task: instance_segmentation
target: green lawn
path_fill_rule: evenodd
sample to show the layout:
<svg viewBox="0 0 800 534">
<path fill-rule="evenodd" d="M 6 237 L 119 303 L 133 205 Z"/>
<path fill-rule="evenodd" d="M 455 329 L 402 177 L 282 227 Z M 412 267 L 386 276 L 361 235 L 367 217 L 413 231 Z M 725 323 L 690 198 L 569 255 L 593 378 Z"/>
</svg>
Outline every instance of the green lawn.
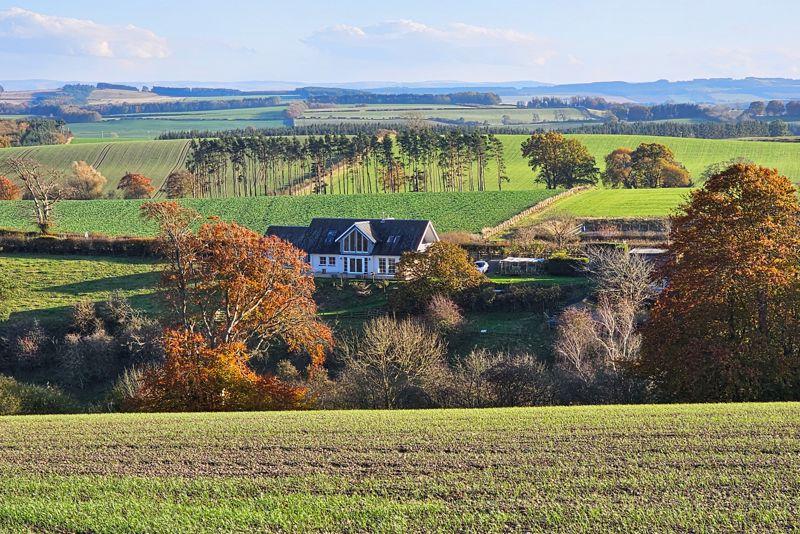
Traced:
<svg viewBox="0 0 800 534">
<path fill-rule="evenodd" d="M 54 416 L 0 417 L 0 531 L 108 532 L 333 531 L 363 532 L 440 531 L 742 532 L 787 531 L 800 528 L 800 406 L 796 403 L 627 406 L 460 410 Z"/>
<path fill-rule="evenodd" d="M 155 305 L 154 294 L 159 275 L 153 271 L 153 261 L 140 259 L 78 256 L 58 256 L 23 254 L 0 254 L 0 271 L 7 275 L 13 286 L 10 298 L 0 305 L 0 318 L 10 315 L 11 319 L 26 317 L 47 320 L 63 318 L 69 307 L 83 299 L 98 301 L 105 299 L 115 291 L 131 299 L 138 308 L 149 310 Z"/>
</svg>

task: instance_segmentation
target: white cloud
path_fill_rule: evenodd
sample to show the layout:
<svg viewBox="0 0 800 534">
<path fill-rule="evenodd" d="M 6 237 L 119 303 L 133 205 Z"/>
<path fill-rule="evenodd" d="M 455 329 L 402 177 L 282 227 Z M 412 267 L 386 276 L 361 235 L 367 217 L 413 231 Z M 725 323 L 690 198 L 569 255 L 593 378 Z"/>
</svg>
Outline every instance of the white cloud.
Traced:
<svg viewBox="0 0 800 534">
<path fill-rule="evenodd" d="M 20 54 L 46 54 L 126 59 L 150 59 L 166 57 L 169 53 L 166 40 L 149 30 L 130 25 L 120 26 L 103 25 L 90 20 L 46 15 L 20 8 L 14 7 L 0 12 L 0 50 Z"/>
<path fill-rule="evenodd" d="M 439 27 L 435 27 L 411 20 L 392 20 L 362 27 L 341 24 L 320 29 L 302 41 L 307 44 L 327 53 L 347 59 L 407 62 L 456 62 L 476 64 L 495 64 L 526 66 L 542 66 L 556 55 L 550 43 L 535 35 L 510 29 L 491 28 L 455 22 Z"/>
</svg>

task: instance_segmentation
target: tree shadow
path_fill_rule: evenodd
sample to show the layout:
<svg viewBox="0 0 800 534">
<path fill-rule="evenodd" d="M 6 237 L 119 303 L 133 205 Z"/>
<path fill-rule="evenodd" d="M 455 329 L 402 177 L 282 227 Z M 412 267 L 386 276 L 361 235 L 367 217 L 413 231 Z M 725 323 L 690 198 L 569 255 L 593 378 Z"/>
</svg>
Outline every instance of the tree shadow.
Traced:
<svg viewBox="0 0 800 534">
<path fill-rule="evenodd" d="M 155 272 L 140 273 L 108 277 L 89 280 L 42 288 L 41 291 L 47 291 L 78 296 L 88 294 L 102 292 L 112 292 L 117 290 L 128 291 L 135 291 L 150 288 L 154 288 L 158 286 L 160 274 Z"/>
</svg>

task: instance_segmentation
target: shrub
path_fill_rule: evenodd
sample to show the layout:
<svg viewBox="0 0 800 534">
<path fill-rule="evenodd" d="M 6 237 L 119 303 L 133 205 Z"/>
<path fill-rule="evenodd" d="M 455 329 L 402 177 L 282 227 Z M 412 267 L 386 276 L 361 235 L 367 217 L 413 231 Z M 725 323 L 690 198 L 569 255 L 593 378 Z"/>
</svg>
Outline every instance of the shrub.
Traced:
<svg viewBox="0 0 800 534">
<path fill-rule="evenodd" d="M 461 407 L 518 406 L 548 405 L 554 403 L 556 390 L 552 374 L 545 365 L 536 356 L 529 354 L 492 353 L 483 348 L 472 352 L 454 365 L 448 399 L 449 405 Z"/>
<path fill-rule="evenodd" d="M 0 376 L 0 415 L 13 415 L 74 413 L 78 407 L 73 400 L 55 387 L 23 383 L 17 381 L 10 377 Z"/>
<path fill-rule="evenodd" d="M 72 165 L 72 175 L 67 184 L 69 189 L 70 197 L 77 200 L 88 200 L 101 198 L 108 181 L 103 175 L 92 166 L 84 161 L 75 161 Z"/>
<path fill-rule="evenodd" d="M 464 319 L 460 309 L 453 300 L 441 295 L 435 295 L 428 304 L 423 319 L 426 324 L 434 331 L 444 334 L 452 334 L 458 331 L 463 324 Z"/>
<path fill-rule="evenodd" d="M 585 274 L 585 270 L 590 260 L 585 257 L 570 256 L 564 253 L 556 253 L 551 256 L 546 263 L 546 271 L 550 274 L 556 276 L 579 276 Z"/>
<path fill-rule="evenodd" d="M 22 332 L 15 340 L 14 354 L 16 366 L 26 370 L 38 368 L 49 362 L 52 351 L 52 341 L 41 326 L 38 320 L 34 320 L 28 328 L 21 327 Z"/>
<path fill-rule="evenodd" d="M 61 355 L 61 365 L 64 372 L 64 377 L 68 384 L 81 389 L 85 387 L 87 383 L 105 379 L 114 375 L 118 364 L 118 356 L 113 338 L 106 333 L 102 328 L 89 335 L 69 334 L 65 337 L 63 349 Z"/>
<path fill-rule="evenodd" d="M 380 317 L 366 323 L 362 336 L 342 341 L 339 345 L 339 356 L 344 365 L 338 386 L 339 404 L 349 407 L 390 409 L 432 406 L 436 404 L 437 390 L 444 381 L 439 379 L 447 372 L 444 343 L 422 324 L 411 319 L 397 321 L 388 317 Z"/>
</svg>

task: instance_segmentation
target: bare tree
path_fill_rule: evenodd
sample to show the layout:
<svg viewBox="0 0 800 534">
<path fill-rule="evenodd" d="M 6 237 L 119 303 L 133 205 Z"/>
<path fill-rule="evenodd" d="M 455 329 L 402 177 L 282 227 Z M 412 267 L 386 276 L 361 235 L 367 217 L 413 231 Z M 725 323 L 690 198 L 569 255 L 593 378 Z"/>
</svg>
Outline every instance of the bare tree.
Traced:
<svg viewBox="0 0 800 534">
<path fill-rule="evenodd" d="M 640 256 L 631 254 L 621 250 L 602 249 L 589 252 L 590 263 L 588 268 L 595 281 L 598 295 L 605 296 L 617 302 L 624 302 L 626 306 L 634 306 L 636 312 L 650 298 L 654 295 L 653 279 L 654 269 L 652 264 Z"/>
<path fill-rule="evenodd" d="M 553 243 L 554 246 L 561 250 L 564 250 L 573 245 L 579 242 L 580 226 L 575 218 L 559 216 L 544 221 L 536 226 L 543 237 Z"/>
<path fill-rule="evenodd" d="M 48 234 L 53 224 L 53 209 L 56 203 L 63 199 L 68 193 L 63 185 L 64 179 L 63 175 L 57 170 L 44 166 L 35 160 L 27 158 L 13 158 L 7 160 L 7 164 L 17 176 L 24 185 L 33 203 L 35 223 L 42 233 Z"/>
<path fill-rule="evenodd" d="M 342 378 L 351 388 L 351 403 L 368 407 L 392 409 L 404 406 L 410 395 L 425 395 L 426 387 L 436 382 L 436 378 L 446 370 L 444 343 L 434 334 L 421 324 L 409 319 L 397 321 L 389 317 L 380 317 L 367 322 L 361 337 L 341 342 L 339 346 L 341 360 L 345 364 Z"/>
<path fill-rule="evenodd" d="M 613 300 L 605 296 L 601 296 L 595 314 L 595 326 L 596 338 L 595 345 L 599 348 L 601 363 L 613 372 L 621 371 L 624 365 L 634 361 L 638 358 L 641 346 L 641 336 L 637 332 L 636 318 L 638 307 L 634 301 L 625 299 Z"/>
<path fill-rule="evenodd" d="M 571 307 L 564 311 L 561 316 L 554 348 L 557 365 L 584 383 L 590 382 L 596 371 L 597 364 L 596 357 L 596 350 L 598 342 L 598 327 L 589 309 Z"/>
</svg>

